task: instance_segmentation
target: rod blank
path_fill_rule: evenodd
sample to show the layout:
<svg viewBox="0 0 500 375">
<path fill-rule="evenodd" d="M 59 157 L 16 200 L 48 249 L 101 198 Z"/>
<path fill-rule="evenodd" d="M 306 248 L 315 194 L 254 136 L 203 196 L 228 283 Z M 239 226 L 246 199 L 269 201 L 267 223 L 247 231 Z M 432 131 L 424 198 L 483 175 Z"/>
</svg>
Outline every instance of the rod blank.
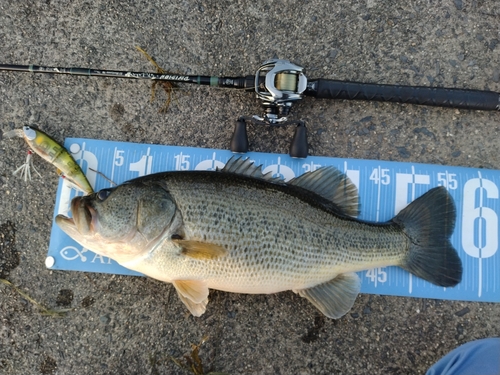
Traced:
<svg viewBox="0 0 500 375">
<path fill-rule="evenodd" d="M 240 77 L 222 77 L 208 76 L 188 75 L 166 74 L 143 72 L 108 70 L 89 69 L 74 67 L 52 67 L 33 65 L 22 65 L 0 64 L 0 70 L 37 73 L 63 74 L 93 77 L 102 77 L 164 81 L 180 83 L 185 83 L 242 89 L 253 89 L 254 83 L 254 76 Z"/>
</svg>

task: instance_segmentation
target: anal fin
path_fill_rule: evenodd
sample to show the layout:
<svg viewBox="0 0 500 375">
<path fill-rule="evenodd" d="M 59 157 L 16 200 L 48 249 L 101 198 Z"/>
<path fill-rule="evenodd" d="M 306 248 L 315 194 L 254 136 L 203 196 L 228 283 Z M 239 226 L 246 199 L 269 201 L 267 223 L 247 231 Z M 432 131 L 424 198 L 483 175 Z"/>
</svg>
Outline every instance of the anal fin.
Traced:
<svg viewBox="0 0 500 375">
<path fill-rule="evenodd" d="M 177 280 L 173 282 L 174 287 L 175 287 L 179 297 L 184 304 L 186 306 L 193 316 L 199 317 L 205 312 L 208 301 L 209 290 L 205 283 L 206 282 L 195 280 Z"/>
<path fill-rule="evenodd" d="M 326 316 L 333 319 L 338 319 L 347 313 L 352 307 L 356 298 L 359 293 L 361 285 L 361 281 L 356 273 L 346 273 L 339 275 L 335 278 L 327 282 L 315 286 L 311 288 L 300 290 L 294 290 L 294 292 L 307 299 Z"/>
</svg>

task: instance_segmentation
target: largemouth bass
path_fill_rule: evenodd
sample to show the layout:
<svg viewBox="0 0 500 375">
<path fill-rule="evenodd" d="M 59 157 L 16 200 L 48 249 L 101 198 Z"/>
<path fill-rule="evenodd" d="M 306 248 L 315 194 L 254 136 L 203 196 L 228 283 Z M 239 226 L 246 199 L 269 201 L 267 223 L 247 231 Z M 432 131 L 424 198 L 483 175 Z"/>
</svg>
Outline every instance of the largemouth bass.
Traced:
<svg viewBox="0 0 500 375">
<path fill-rule="evenodd" d="M 348 177 L 333 167 L 325 167 L 302 175 L 288 182 L 262 174 L 261 168 L 246 160 L 232 158 L 221 171 L 180 171 L 159 173 L 138 178 L 87 196 L 74 198 L 71 205 L 73 219 L 58 214 L 55 221 L 68 235 L 85 247 L 101 255 L 112 258 L 125 267 L 174 285 L 181 300 L 193 315 L 199 316 L 205 312 L 210 289 L 241 293 L 273 293 L 290 290 L 307 299 L 327 317 L 339 318 L 350 310 L 360 290 L 360 280 L 355 272 L 371 268 L 397 265 L 436 285 L 452 287 L 461 281 L 462 263 L 450 241 L 456 215 L 453 199 L 444 187 L 436 187 L 414 201 L 389 222 L 375 223 L 357 220 L 358 208 L 358 191 Z"/>
</svg>

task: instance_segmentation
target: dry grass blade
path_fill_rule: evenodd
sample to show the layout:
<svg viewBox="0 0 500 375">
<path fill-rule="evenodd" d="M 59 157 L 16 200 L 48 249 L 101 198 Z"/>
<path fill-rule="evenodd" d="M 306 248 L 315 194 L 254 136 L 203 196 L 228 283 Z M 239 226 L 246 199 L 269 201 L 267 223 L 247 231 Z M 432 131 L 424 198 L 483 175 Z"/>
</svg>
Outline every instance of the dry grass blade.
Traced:
<svg viewBox="0 0 500 375">
<path fill-rule="evenodd" d="M 204 336 L 198 345 L 191 344 L 191 353 L 188 355 L 184 355 L 183 359 L 179 360 L 175 358 L 171 357 L 170 358 L 177 366 L 195 375 L 228 375 L 223 372 L 210 372 L 206 373 L 203 367 L 202 361 L 199 355 L 199 351 L 201 346 L 204 342 L 208 340 L 208 336 Z"/>
<path fill-rule="evenodd" d="M 49 309 L 45 307 L 41 304 L 32 298 L 27 294 L 21 290 L 16 286 L 7 280 L 5 279 L 0 279 L 0 282 L 6 285 L 11 287 L 13 289 L 24 298 L 36 306 L 40 311 L 42 315 L 46 315 L 54 317 L 64 317 L 68 311 L 70 311 L 73 309 L 63 309 L 55 310 Z"/>
</svg>

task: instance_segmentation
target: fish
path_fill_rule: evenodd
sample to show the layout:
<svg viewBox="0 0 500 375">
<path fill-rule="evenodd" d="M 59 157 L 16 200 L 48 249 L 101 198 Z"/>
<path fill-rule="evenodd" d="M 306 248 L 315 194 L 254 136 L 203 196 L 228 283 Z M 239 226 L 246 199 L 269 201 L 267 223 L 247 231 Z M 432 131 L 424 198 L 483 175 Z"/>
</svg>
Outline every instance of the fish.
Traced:
<svg viewBox="0 0 500 375">
<path fill-rule="evenodd" d="M 363 221 L 356 218 L 359 212 L 359 198 L 357 188 L 347 176 L 334 167 L 323 167 L 288 181 L 266 174 L 250 160 L 232 157 L 222 169 L 215 171 L 170 171 L 143 176 L 87 196 L 73 198 L 71 205 L 72 217 L 57 215 L 54 222 L 70 237 L 86 248 L 116 261 L 123 266 L 158 280 L 173 284 L 181 301 L 194 316 L 201 316 L 206 310 L 210 288 L 234 293 L 269 294 L 290 290 L 307 299 L 328 318 L 339 319 L 351 309 L 360 290 L 361 281 L 356 272 L 377 267 L 398 266 L 436 285 L 450 287 L 457 285 L 462 278 L 462 263 L 450 240 L 455 225 L 456 211 L 453 199 L 444 186 L 435 187 L 412 202 L 390 221 L 381 223 Z"/>
<path fill-rule="evenodd" d="M 92 187 L 82 170 L 68 151 L 51 137 L 42 131 L 32 126 L 25 125 L 22 129 L 16 129 L 5 132 L 4 135 L 8 138 L 23 138 L 31 149 L 38 155 L 48 162 L 55 166 L 58 170 L 59 174 L 69 182 L 71 186 L 81 191 L 85 194 L 90 194 L 94 192 Z M 25 163 L 18 168 L 14 173 L 16 176 L 19 172 L 26 182 L 31 177 L 30 168 L 33 168 L 38 175 L 40 175 L 38 171 L 34 168 L 32 160 L 32 152 L 28 150 L 28 155 Z"/>
</svg>

